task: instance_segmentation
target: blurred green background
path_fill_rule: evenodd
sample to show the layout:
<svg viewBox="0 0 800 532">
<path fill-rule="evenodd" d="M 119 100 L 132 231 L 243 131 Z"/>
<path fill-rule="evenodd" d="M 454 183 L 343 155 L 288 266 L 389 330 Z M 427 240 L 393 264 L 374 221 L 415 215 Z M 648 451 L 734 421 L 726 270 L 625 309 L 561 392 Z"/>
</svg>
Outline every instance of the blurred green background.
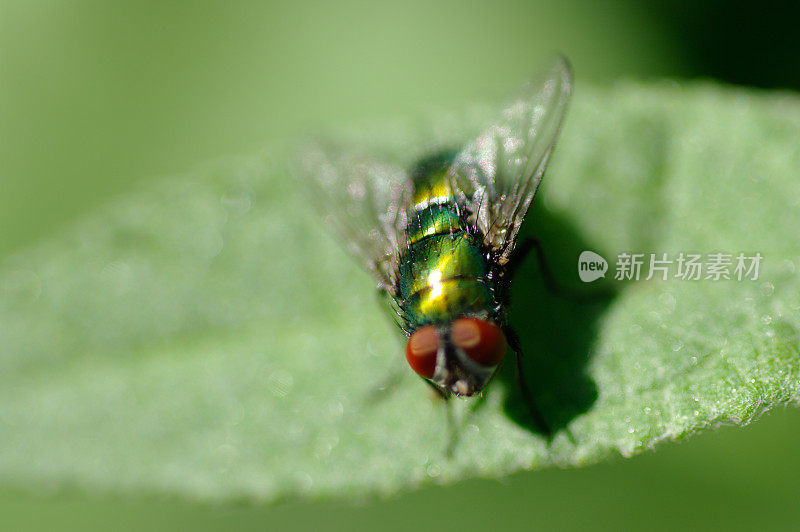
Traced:
<svg viewBox="0 0 800 532">
<path fill-rule="evenodd" d="M 795 30 L 800 8 L 753 10 L 751 5 L 717 2 L 598 2 L 571 0 L 563 2 L 238 2 L 114 2 L 0 1 L 0 260 L 142 181 L 181 172 L 209 159 L 256 150 L 267 142 L 281 142 L 307 130 L 407 114 L 428 107 L 501 95 L 524 81 L 542 59 L 558 49 L 572 59 L 579 83 L 608 83 L 616 79 L 705 78 L 768 88 L 800 89 L 800 41 Z M 668 529 L 678 527 L 794 528 L 800 515 L 795 499 L 800 477 L 798 411 L 777 412 L 746 429 L 725 429 L 638 457 L 576 470 L 516 474 L 506 481 L 473 480 L 449 488 L 428 488 L 387 501 L 288 503 L 266 508 L 200 506 L 177 500 L 149 499 L 131 500 L 76 493 L 30 493 L 17 486 L 0 487 L 0 521 L 25 529 L 188 528 L 302 528 L 317 526 L 344 528 L 539 527 L 617 527 Z"/>
</svg>

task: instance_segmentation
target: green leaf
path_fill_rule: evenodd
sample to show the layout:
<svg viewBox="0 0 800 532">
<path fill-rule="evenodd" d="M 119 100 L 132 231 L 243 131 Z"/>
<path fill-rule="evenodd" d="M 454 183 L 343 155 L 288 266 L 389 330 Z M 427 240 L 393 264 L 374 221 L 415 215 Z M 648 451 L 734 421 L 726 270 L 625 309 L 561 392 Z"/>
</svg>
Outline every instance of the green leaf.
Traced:
<svg viewBox="0 0 800 532">
<path fill-rule="evenodd" d="M 622 85 L 602 90 L 580 87 L 544 186 L 524 231 L 540 237 L 557 280 L 590 297 L 603 287 L 614 289 L 614 296 L 580 303 L 545 291 L 536 259 L 527 261 L 515 282 L 511 322 L 522 335 L 527 373 L 538 404 L 557 432 L 551 441 L 535 431 L 514 385 L 512 364 L 508 362 L 480 401 L 453 401 L 453 432 L 446 407 L 403 365 L 402 338 L 379 308 L 374 285 L 316 220 L 303 195 L 288 178 L 284 149 L 216 164 L 133 191 L 49 239 L 5 259 L 0 272 L 0 328 L 2 359 L 0 398 L 0 478 L 6 483 L 36 486 L 72 485 L 95 491 L 166 493 L 207 500 L 272 500 L 289 496 L 335 496 L 390 492 L 428 482 L 450 482 L 476 475 L 491 476 L 552 465 L 581 465 L 618 453 L 625 456 L 721 424 L 746 424 L 768 409 L 800 401 L 800 289 L 796 230 L 800 225 L 800 101 L 794 96 L 701 85 Z M 618 282 L 611 279 L 617 255 L 621 253 L 759 253 L 764 256 L 758 281 L 660 280 Z M 411 156 L 431 143 L 461 142 L 492 114 L 482 108 L 360 135 L 361 143 Z M 577 255 L 588 248 L 610 260 L 609 278 L 587 286 L 577 280 Z"/>
</svg>

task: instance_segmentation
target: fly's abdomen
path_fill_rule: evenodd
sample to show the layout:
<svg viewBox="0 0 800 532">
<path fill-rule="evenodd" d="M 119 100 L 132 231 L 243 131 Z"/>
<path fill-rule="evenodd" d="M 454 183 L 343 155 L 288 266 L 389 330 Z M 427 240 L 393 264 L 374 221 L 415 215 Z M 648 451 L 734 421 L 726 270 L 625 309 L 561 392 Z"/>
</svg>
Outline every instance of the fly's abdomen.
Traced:
<svg viewBox="0 0 800 532">
<path fill-rule="evenodd" d="M 476 314 L 487 310 L 492 304 L 492 292 L 487 279 L 488 269 L 480 242 L 467 232 L 452 202 L 427 206 L 414 212 L 408 231 L 409 246 L 401 261 L 399 273 L 399 291 L 406 316 L 413 327 L 434 323 L 444 323 L 466 314 Z"/>
</svg>

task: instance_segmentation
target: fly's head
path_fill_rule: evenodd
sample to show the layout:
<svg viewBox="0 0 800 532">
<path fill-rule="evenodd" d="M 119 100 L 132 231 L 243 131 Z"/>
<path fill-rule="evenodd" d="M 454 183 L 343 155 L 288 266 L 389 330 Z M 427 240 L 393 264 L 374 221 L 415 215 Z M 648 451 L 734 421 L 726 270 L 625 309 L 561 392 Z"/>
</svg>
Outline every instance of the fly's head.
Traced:
<svg viewBox="0 0 800 532">
<path fill-rule="evenodd" d="M 505 355 L 507 348 L 506 340 L 501 328 L 495 322 L 475 317 L 462 317 L 445 326 L 426 325 L 418 329 L 411 334 L 406 346 L 406 357 L 409 364 L 415 372 L 434 383 L 443 391 L 461 396 L 470 396 L 482 390 L 489 381 Z"/>
</svg>

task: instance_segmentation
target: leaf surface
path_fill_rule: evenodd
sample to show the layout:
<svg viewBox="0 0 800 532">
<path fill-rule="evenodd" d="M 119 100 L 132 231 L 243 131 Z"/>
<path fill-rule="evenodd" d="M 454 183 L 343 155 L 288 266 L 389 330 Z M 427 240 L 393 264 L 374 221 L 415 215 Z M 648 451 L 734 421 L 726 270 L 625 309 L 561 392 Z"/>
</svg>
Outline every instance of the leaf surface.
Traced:
<svg viewBox="0 0 800 532">
<path fill-rule="evenodd" d="M 523 231 L 541 239 L 556 278 L 574 292 L 613 287 L 615 296 L 581 303 L 548 294 L 534 258 L 523 266 L 514 285 L 511 321 L 522 336 L 527 374 L 540 406 L 557 431 L 551 442 L 533 429 L 513 383 L 511 364 L 507 364 L 479 402 L 453 401 L 454 426 L 450 427 L 446 409 L 404 365 L 401 337 L 379 307 L 373 282 L 325 231 L 287 173 L 283 149 L 221 162 L 132 191 L 46 240 L 5 259 L 0 270 L 0 477 L 4 482 L 36 486 L 71 485 L 98 491 L 174 494 L 193 499 L 269 501 L 290 496 L 333 496 L 390 493 L 426 482 L 451 482 L 472 476 L 500 476 L 520 469 L 587 464 L 618 453 L 624 456 L 722 424 L 746 424 L 768 409 L 800 401 L 799 308 L 797 229 L 800 225 L 800 101 L 794 96 L 699 85 L 623 84 L 604 89 L 579 87 L 549 171 Z M 758 281 L 657 279 L 621 282 L 612 279 L 618 254 L 718 253 L 763 255 Z M 487 107 L 354 135 L 366 147 L 412 157 L 432 145 L 463 142 L 493 114 Z M 587 248 L 609 259 L 607 279 L 587 286 L 577 280 L 577 256 Z"/>
</svg>

